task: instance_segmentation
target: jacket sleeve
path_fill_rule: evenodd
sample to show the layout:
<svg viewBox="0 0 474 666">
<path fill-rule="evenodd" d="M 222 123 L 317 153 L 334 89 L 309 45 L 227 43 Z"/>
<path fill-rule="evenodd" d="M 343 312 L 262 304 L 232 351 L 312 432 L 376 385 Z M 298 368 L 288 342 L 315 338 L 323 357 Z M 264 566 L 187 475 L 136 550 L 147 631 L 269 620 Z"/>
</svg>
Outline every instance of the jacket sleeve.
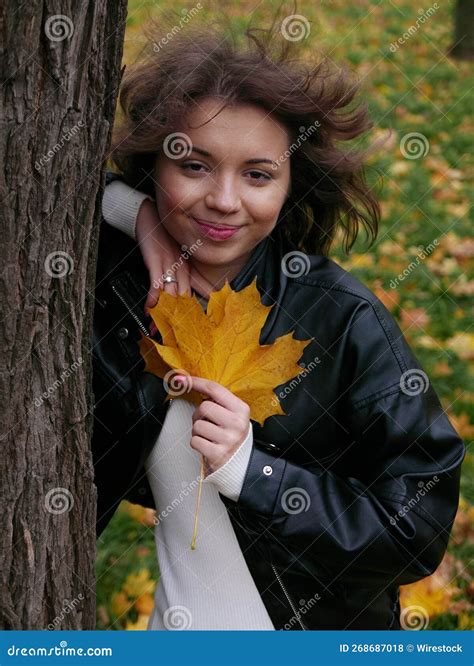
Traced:
<svg viewBox="0 0 474 666">
<path fill-rule="evenodd" d="M 394 351 L 398 354 L 401 377 L 405 359 L 413 366 L 416 361 L 396 324 L 392 322 L 388 335 L 378 322 L 365 321 L 365 330 L 375 331 L 378 338 L 371 348 L 369 333 L 350 351 L 357 356 L 357 372 L 369 378 L 373 371 L 393 380 L 381 390 L 362 399 L 353 397 L 345 402 L 346 424 L 354 441 L 356 459 L 361 462 L 354 474 L 339 475 L 328 469 L 303 467 L 263 450 L 255 441 L 238 503 L 261 527 L 297 558 L 300 564 L 311 571 L 313 562 L 320 562 L 336 580 L 361 584 L 408 584 L 431 574 L 442 560 L 457 509 L 459 496 L 460 467 L 465 453 L 465 447 L 444 412 L 437 396 L 430 384 L 418 390 L 394 377 Z M 385 360 L 375 363 L 369 361 L 375 354 L 379 359 L 377 344 L 387 346 L 397 331 L 400 337 L 396 350 L 389 346 Z M 409 370 L 425 376 L 419 365 Z"/>
</svg>

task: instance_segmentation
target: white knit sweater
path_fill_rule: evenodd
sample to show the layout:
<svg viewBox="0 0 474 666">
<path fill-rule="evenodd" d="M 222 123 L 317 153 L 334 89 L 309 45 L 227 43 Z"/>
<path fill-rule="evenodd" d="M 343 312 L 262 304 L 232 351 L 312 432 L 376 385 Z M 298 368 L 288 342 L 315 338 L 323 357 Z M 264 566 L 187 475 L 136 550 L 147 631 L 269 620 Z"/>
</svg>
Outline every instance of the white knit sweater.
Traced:
<svg viewBox="0 0 474 666">
<path fill-rule="evenodd" d="M 157 524 L 155 530 L 155 540 L 160 571 L 160 576 L 155 594 L 155 605 L 148 626 L 149 630 L 273 630 L 274 627 L 247 566 L 225 506 L 218 493 L 236 501 L 239 497 L 248 465 L 253 444 L 252 424 L 245 439 L 227 462 L 203 480 L 195 550 L 191 550 L 191 545 L 200 472 L 200 454 L 191 447 L 193 405 L 184 399 L 177 397 L 172 400 L 158 439 L 144 465 L 157 508 Z M 135 222 L 139 208 L 145 196 L 119 181 L 115 181 L 106 188 L 103 203 L 103 212 L 105 220 L 135 239 Z M 205 298 L 197 296 L 204 309 L 208 306 Z"/>
<path fill-rule="evenodd" d="M 179 629 L 202 630 L 270 630 L 274 628 L 247 566 L 231 524 L 226 508 L 219 495 L 219 491 L 230 498 L 238 498 L 252 446 L 252 429 L 251 424 L 247 437 L 228 462 L 203 480 L 195 550 L 191 550 L 191 544 L 200 470 L 200 454 L 190 446 L 194 406 L 182 398 L 174 398 L 168 410 L 159 438 L 146 462 L 146 470 L 157 508 L 157 524 L 155 530 L 155 539 L 160 570 L 160 576 L 155 594 L 155 606 L 148 626 L 150 630 Z"/>
</svg>

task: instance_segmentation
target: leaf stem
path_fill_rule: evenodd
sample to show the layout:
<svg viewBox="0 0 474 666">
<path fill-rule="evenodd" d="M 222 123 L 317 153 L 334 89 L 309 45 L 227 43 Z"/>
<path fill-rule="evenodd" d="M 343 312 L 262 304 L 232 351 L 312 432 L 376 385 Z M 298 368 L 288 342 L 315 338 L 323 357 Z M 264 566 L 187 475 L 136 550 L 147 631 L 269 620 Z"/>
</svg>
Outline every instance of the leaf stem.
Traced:
<svg viewBox="0 0 474 666">
<path fill-rule="evenodd" d="M 200 475 L 198 491 L 198 495 L 196 505 L 195 513 L 194 528 L 191 545 L 191 550 L 195 550 L 195 546 L 197 533 L 198 515 L 199 511 L 201 495 L 202 487 L 202 483 L 204 476 L 204 457 L 205 456 L 201 455 L 200 470 Z"/>
</svg>

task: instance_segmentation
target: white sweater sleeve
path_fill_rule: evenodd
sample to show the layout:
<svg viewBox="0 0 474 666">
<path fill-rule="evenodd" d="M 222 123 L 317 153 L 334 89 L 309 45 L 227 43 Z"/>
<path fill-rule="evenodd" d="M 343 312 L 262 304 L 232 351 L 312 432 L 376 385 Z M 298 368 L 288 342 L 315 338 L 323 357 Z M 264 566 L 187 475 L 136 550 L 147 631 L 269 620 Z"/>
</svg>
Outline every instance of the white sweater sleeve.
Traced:
<svg viewBox="0 0 474 666">
<path fill-rule="evenodd" d="M 253 433 L 252 424 L 250 423 L 249 430 L 246 438 L 228 461 L 218 469 L 204 478 L 203 483 L 212 483 L 221 494 L 236 502 L 238 501 L 245 477 L 253 446 Z"/>
<path fill-rule="evenodd" d="M 136 223 L 138 212 L 143 201 L 147 198 L 153 200 L 150 196 L 132 188 L 120 180 L 115 180 L 105 187 L 102 203 L 102 214 L 107 223 L 123 232 L 136 241 Z"/>
</svg>

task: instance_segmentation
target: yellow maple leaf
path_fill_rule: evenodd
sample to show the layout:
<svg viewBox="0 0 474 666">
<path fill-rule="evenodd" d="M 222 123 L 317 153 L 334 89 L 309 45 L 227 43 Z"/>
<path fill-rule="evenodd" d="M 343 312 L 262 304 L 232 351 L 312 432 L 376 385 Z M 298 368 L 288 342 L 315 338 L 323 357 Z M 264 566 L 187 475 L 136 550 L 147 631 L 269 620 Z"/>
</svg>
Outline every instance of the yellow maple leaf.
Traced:
<svg viewBox="0 0 474 666">
<path fill-rule="evenodd" d="M 259 345 L 260 334 L 271 307 L 261 303 L 255 277 L 252 283 L 238 292 L 232 290 L 227 280 L 220 290 L 211 293 L 205 313 L 196 297 L 184 293 L 175 296 L 162 291 L 156 305 L 149 310 L 162 339 L 162 344 L 143 335 L 139 343 L 140 352 L 145 360 L 145 371 L 150 372 L 168 381 L 173 370 L 183 371 L 190 376 L 202 377 L 219 383 L 249 405 L 251 412 L 250 418 L 262 425 L 267 417 L 274 415 L 286 415 L 272 390 L 295 377 L 305 370 L 297 363 L 305 348 L 314 338 L 307 340 L 295 340 L 292 333 L 281 336 L 269 345 Z M 192 389 L 187 393 L 178 395 L 197 406 L 204 399 L 200 393 Z"/>
</svg>

